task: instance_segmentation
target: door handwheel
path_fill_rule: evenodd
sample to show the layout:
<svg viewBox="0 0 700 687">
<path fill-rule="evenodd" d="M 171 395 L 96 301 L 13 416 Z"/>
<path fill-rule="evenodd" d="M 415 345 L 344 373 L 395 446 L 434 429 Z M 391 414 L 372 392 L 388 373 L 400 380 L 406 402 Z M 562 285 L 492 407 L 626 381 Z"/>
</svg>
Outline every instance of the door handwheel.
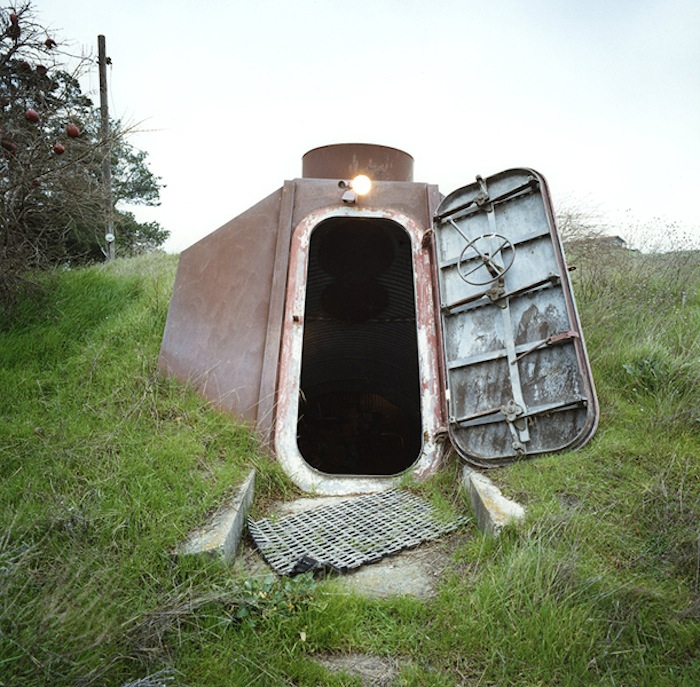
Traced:
<svg viewBox="0 0 700 687">
<path fill-rule="evenodd" d="M 497 281 L 511 268 L 515 255 L 515 247 L 505 236 L 494 234 L 483 234 L 469 241 L 460 255 L 457 265 L 457 271 L 462 280 L 471 285 L 481 286 Z M 495 261 L 500 255 L 500 262 Z M 491 248 L 497 243 L 495 250 Z M 468 265 L 465 263 L 477 263 Z"/>
</svg>

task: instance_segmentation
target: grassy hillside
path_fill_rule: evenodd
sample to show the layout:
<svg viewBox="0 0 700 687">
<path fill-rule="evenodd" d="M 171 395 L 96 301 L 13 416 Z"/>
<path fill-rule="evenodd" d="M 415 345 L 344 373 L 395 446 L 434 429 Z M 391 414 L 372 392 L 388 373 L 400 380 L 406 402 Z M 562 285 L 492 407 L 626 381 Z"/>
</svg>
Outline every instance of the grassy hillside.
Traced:
<svg viewBox="0 0 700 687">
<path fill-rule="evenodd" d="M 292 582 L 244 581 L 216 561 L 180 560 L 170 552 L 254 465 L 259 471 L 258 500 L 293 493 L 276 464 L 260 452 L 252 436 L 183 387 L 156 375 L 156 362 L 177 259 L 160 254 L 100 267 L 47 274 L 0 329 L 0 685 L 192 685 L 354 685 L 358 679 L 330 673 L 310 659 L 317 654 L 358 652 L 401 659 L 400 685 L 696 685 L 700 683 L 700 262 L 699 254 L 648 255 L 584 245 L 570 252 L 578 300 L 601 403 L 601 424 L 596 438 L 580 452 L 535 460 L 491 473 L 507 493 L 528 505 L 527 521 L 494 541 L 471 528 L 459 535 L 451 567 L 443 577 L 439 595 L 431 601 L 370 601 L 340 593 L 332 582 L 299 577 Z M 468 507 L 453 486 L 456 462 L 422 489 L 460 511 Z"/>
</svg>

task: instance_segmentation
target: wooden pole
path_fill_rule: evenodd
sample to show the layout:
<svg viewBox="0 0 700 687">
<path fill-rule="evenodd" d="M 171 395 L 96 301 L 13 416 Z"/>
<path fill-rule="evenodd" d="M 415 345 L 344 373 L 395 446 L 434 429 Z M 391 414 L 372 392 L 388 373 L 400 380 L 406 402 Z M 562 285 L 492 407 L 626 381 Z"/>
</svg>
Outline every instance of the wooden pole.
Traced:
<svg viewBox="0 0 700 687">
<path fill-rule="evenodd" d="M 98 35 L 98 54 L 101 122 L 101 141 L 103 149 L 102 179 L 103 185 L 106 231 L 104 236 L 107 243 L 107 260 L 113 260 L 115 256 L 115 237 L 113 223 L 112 189 L 111 178 L 111 152 L 108 107 L 108 98 L 106 68 L 107 63 L 106 50 L 106 40 L 104 35 Z"/>
</svg>

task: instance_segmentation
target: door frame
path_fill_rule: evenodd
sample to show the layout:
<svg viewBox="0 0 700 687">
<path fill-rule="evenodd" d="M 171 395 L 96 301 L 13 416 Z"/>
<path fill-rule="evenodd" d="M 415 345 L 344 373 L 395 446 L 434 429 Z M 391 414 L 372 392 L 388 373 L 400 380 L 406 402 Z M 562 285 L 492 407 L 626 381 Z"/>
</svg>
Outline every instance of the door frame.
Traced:
<svg viewBox="0 0 700 687">
<path fill-rule="evenodd" d="M 274 448 L 277 459 L 290 479 L 304 491 L 327 495 L 340 495 L 375 492 L 396 486 L 403 476 L 334 475 L 320 472 L 308 464 L 297 447 L 297 431 L 309 249 L 312 232 L 322 221 L 335 218 L 389 219 L 402 227 L 410 237 L 415 300 L 419 371 L 422 446 L 415 463 L 402 474 L 410 473 L 420 480 L 439 469 L 444 452 L 445 432 L 439 368 L 440 346 L 433 288 L 433 267 L 424 237 L 431 227 L 425 227 L 408 215 L 393 210 L 358 207 L 332 206 L 310 212 L 294 227 L 291 238 L 276 404 Z"/>
</svg>

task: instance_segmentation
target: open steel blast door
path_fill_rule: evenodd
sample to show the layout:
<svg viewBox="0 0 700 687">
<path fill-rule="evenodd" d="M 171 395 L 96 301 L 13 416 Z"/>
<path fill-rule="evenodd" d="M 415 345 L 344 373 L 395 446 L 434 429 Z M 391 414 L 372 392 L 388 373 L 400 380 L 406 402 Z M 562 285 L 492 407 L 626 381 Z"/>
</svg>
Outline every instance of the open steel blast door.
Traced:
<svg viewBox="0 0 700 687">
<path fill-rule="evenodd" d="M 498 466 L 528 456 L 579 447 L 593 435 L 597 424 L 598 410 L 594 387 L 560 241 L 556 231 L 550 199 L 544 178 L 530 169 L 516 169 L 499 173 L 453 192 L 440 204 L 434 219 L 437 275 L 439 286 L 450 437 L 457 451 L 469 462 L 482 467 Z"/>
</svg>

